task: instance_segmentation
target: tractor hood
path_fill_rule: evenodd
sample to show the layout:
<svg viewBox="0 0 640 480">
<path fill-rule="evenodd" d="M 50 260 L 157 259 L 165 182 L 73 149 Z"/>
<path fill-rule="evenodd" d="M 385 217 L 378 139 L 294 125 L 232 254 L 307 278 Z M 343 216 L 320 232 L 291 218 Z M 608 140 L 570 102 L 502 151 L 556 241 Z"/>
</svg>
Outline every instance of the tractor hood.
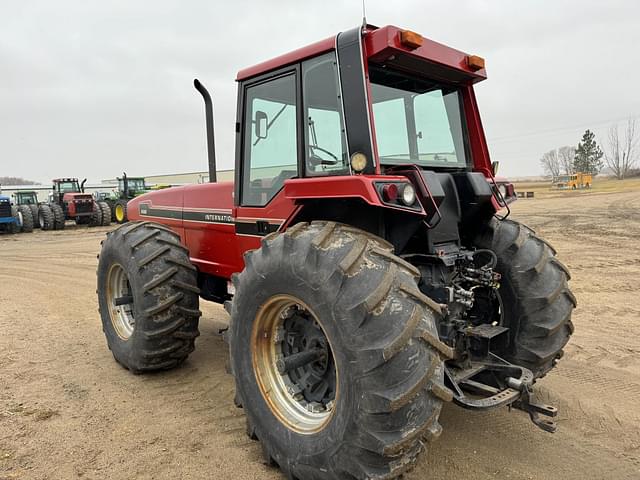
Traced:
<svg viewBox="0 0 640 480">
<path fill-rule="evenodd" d="M 92 201 L 93 197 L 89 194 L 83 193 L 65 193 L 63 197 L 63 200 L 67 202 L 72 201 Z"/>
</svg>

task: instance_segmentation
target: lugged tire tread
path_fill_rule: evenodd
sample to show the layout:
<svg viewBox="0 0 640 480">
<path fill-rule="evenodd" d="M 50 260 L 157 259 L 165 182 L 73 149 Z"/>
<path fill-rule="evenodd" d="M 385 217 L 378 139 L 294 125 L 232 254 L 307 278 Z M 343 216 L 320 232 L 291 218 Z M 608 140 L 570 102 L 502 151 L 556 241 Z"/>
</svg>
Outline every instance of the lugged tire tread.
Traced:
<svg viewBox="0 0 640 480">
<path fill-rule="evenodd" d="M 515 221 L 493 219 L 484 231 L 480 232 L 473 244 L 478 247 L 491 249 L 499 256 L 498 269 L 503 276 L 502 288 L 512 289 L 502 294 L 515 298 L 510 301 L 515 312 L 511 329 L 515 333 L 515 338 L 506 357 L 511 362 L 522 365 L 532 370 L 536 378 L 543 377 L 563 354 L 563 349 L 574 330 L 570 315 L 577 304 L 575 297 L 568 286 L 570 275 L 566 266 L 556 258 L 556 250 L 545 240 L 535 235 L 534 231 Z M 523 262 L 530 262 L 527 268 Z"/>
<path fill-rule="evenodd" d="M 165 227 L 151 222 L 135 222 L 122 225 L 108 234 L 103 243 L 103 254 L 99 256 L 99 262 L 105 261 L 104 248 L 114 251 L 130 251 L 132 268 L 137 271 L 128 272 L 128 275 L 137 275 L 139 288 L 137 295 L 142 303 L 139 308 L 141 317 L 136 317 L 135 331 L 139 333 L 136 341 L 138 346 L 123 357 L 117 357 L 115 351 L 116 360 L 134 373 L 169 369 L 182 364 L 195 347 L 195 339 L 199 336 L 198 320 L 201 315 L 198 305 L 198 290 L 195 270 L 183 248 L 175 248 L 175 239 L 180 237 Z M 104 308 L 100 308 L 104 329 L 110 320 L 108 312 L 103 312 Z M 102 268 L 99 263 L 98 273 L 100 286 L 100 276 L 102 271 L 108 271 L 108 267 Z M 105 300 L 101 299 L 99 304 L 104 305 Z"/>
<path fill-rule="evenodd" d="M 423 440 L 437 437 L 442 430 L 437 420 L 442 398 L 450 398 L 443 384 L 441 350 L 450 355 L 450 348 L 428 336 L 425 332 L 436 338 L 434 315 L 441 313 L 441 307 L 408 283 L 416 278 L 416 268 L 390 253 L 392 248 L 389 243 L 373 235 L 339 223 L 315 221 L 310 224 L 301 223 L 262 240 L 262 248 L 245 253 L 245 270 L 231 279 L 236 289 L 236 296 L 231 306 L 232 322 L 230 341 L 234 342 L 234 323 L 241 320 L 235 317 L 243 288 L 250 293 L 253 277 L 264 275 L 268 257 L 275 256 L 303 259 L 310 268 L 321 268 L 325 252 L 344 247 L 346 251 L 336 262 L 332 273 L 318 273 L 320 281 L 332 282 L 340 288 L 351 288 L 355 298 L 351 300 L 352 309 L 362 319 L 351 327 L 362 334 L 360 338 L 375 338 L 377 344 L 352 348 L 363 361 L 361 383 L 372 389 L 364 394 L 360 420 L 354 419 L 353 429 L 369 430 L 368 439 L 383 438 L 382 444 L 375 440 L 370 444 L 345 439 L 334 454 L 337 460 L 321 470 L 314 470 L 312 477 L 307 477 L 309 465 L 297 465 L 294 459 L 287 459 L 274 450 L 277 446 L 263 442 L 265 461 L 278 463 L 284 474 L 290 478 L 338 479 L 371 478 L 396 478 L 414 465 L 416 457 L 423 448 Z M 393 330 L 385 329 L 375 336 L 368 331 L 373 328 L 380 328 L 380 323 L 373 319 L 380 315 L 389 315 L 393 304 L 400 323 Z M 369 271 L 380 272 L 376 283 L 365 289 L 352 287 L 362 283 L 361 277 Z M 259 424 L 254 424 L 247 416 L 247 432 L 250 437 L 262 441 Z M 242 398 L 242 385 L 236 385 L 236 404 L 248 409 L 251 404 Z M 423 412 L 425 408 L 434 408 L 434 412 L 414 425 L 417 412 Z M 413 308 L 397 310 L 397 302 L 410 302 Z M 270 264 L 280 265 L 280 257 L 274 257 Z M 343 467 L 343 462 L 349 462 L 352 468 Z M 371 261 L 382 267 L 371 267 Z M 395 425 L 399 422 L 405 426 L 399 428 Z M 345 293 L 345 300 L 353 297 Z"/>
</svg>

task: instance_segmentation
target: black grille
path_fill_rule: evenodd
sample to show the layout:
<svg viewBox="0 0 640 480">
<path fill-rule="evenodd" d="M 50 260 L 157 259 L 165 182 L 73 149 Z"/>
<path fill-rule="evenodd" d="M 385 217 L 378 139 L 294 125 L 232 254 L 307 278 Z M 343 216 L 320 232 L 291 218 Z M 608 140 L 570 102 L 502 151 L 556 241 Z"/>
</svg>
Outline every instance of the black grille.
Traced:
<svg viewBox="0 0 640 480">
<path fill-rule="evenodd" d="M 93 203 L 91 202 L 77 202 L 76 205 L 76 213 L 91 213 L 93 210 Z"/>
<path fill-rule="evenodd" d="M 10 217 L 11 215 L 11 206 L 9 202 L 0 202 L 0 217 Z"/>
</svg>

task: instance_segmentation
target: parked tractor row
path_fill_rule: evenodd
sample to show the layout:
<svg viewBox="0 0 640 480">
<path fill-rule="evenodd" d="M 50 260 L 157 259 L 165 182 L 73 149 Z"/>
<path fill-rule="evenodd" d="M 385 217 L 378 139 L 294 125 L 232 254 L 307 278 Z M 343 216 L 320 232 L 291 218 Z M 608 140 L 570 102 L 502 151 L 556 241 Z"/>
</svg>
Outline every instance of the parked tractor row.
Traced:
<svg viewBox="0 0 640 480">
<path fill-rule="evenodd" d="M 73 220 L 79 225 L 84 224 L 91 226 L 107 226 L 111 224 L 111 208 L 107 202 L 94 200 L 92 195 L 84 191 L 84 181 L 80 184 L 77 178 L 61 178 L 53 180 L 53 186 L 47 202 L 39 202 L 35 191 L 22 190 L 14 193 L 14 203 L 6 196 L 0 197 L 0 228 L 10 233 L 32 232 L 35 227 L 44 230 L 63 230 L 67 220 Z"/>
<path fill-rule="evenodd" d="M 166 188 L 170 185 L 161 185 L 147 186 L 144 177 L 129 177 L 124 172 L 122 177 L 118 177 L 118 189 L 111 192 L 100 192 L 94 195 L 85 192 L 84 186 L 86 179 L 80 183 L 77 178 L 61 178 L 53 180 L 53 186 L 47 202 L 39 202 L 36 191 L 30 190 L 19 190 L 13 196 L 13 203 L 8 196 L 0 196 L 0 230 L 11 233 L 32 232 L 35 227 L 44 230 L 64 230 L 66 220 L 73 220 L 77 225 L 85 224 L 89 226 L 107 226 L 114 222 L 121 224 L 128 222 L 127 203 L 134 198 L 150 191 Z"/>
</svg>

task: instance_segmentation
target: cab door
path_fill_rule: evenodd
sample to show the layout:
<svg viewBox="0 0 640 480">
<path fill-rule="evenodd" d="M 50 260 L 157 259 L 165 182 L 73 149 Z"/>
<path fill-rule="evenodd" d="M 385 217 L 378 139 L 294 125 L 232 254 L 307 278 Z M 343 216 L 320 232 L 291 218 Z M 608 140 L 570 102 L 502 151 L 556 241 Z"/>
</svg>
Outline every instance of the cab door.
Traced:
<svg viewBox="0 0 640 480">
<path fill-rule="evenodd" d="M 241 252 L 259 247 L 261 237 L 278 230 L 295 208 L 293 202 L 285 198 L 283 189 L 285 180 L 300 177 L 301 152 L 300 109 L 299 67 L 298 65 L 245 82 L 241 87 L 241 103 L 239 109 L 239 125 L 244 126 L 239 133 L 237 159 L 238 170 L 236 178 L 236 201 L 237 205 L 235 221 L 236 233 Z"/>
</svg>

